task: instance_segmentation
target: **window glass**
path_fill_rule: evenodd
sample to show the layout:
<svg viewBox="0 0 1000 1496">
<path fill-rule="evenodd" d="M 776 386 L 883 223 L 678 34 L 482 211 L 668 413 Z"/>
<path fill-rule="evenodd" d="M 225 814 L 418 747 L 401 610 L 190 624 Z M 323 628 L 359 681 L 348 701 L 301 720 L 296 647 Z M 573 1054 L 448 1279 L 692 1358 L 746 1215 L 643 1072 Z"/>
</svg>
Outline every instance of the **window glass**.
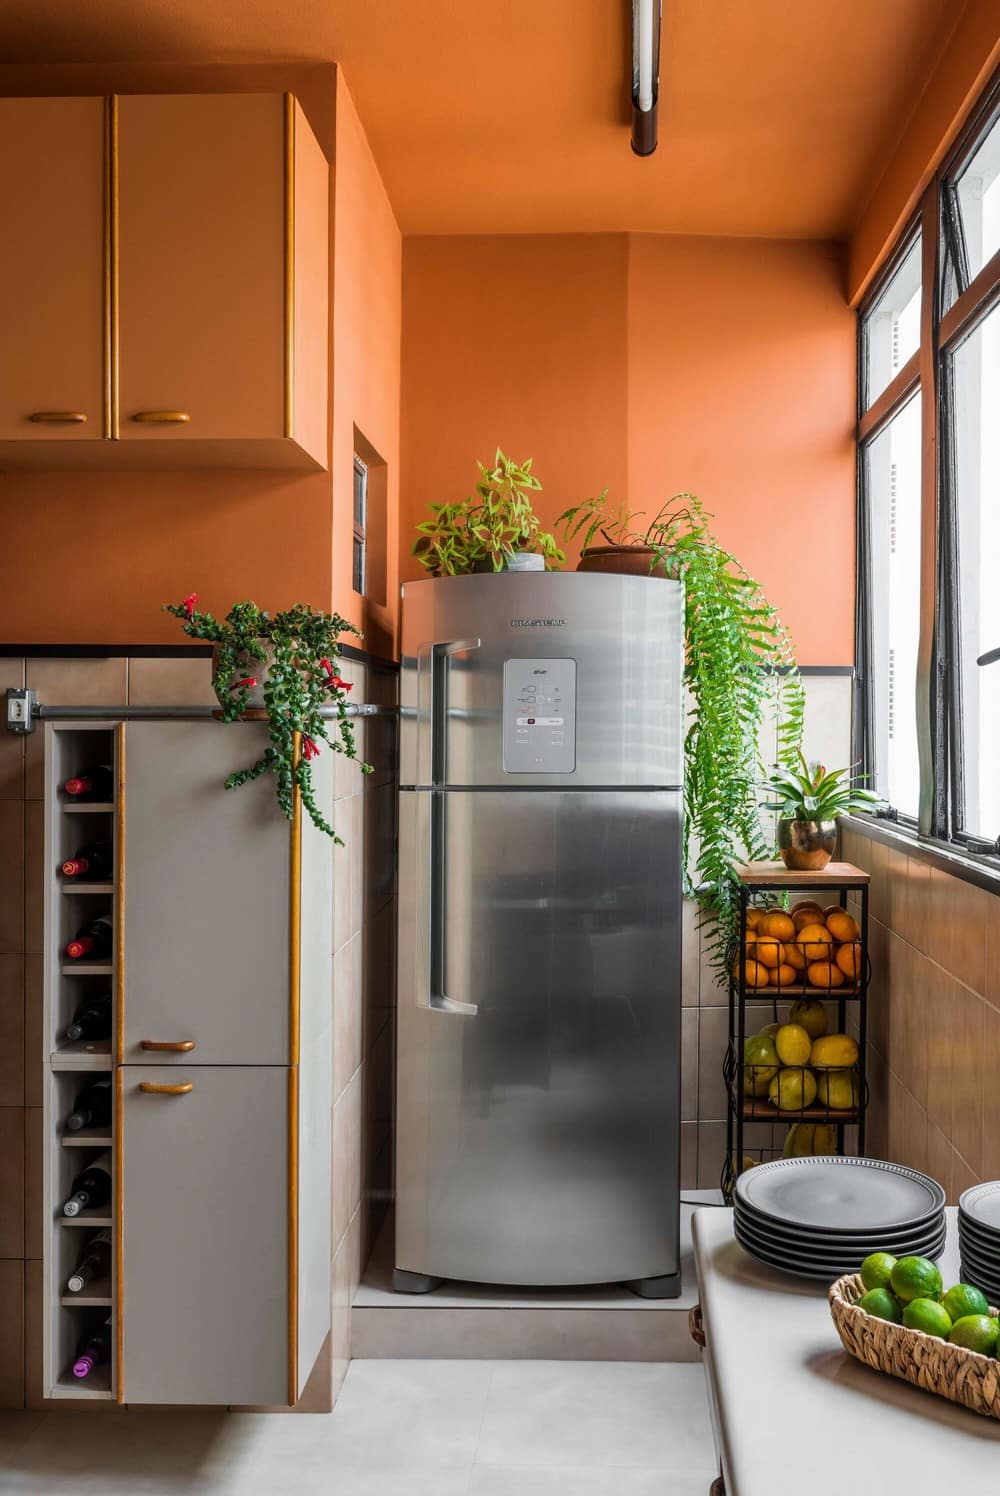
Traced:
<svg viewBox="0 0 1000 1496">
<path fill-rule="evenodd" d="M 874 787 L 899 813 L 916 818 L 919 805 L 919 775 L 916 722 L 916 673 L 920 623 L 920 465 L 921 443 L 920 397 L 918 392 L 869 443 L 864 450 L 865 495 L 869 510 L 872 559 L 872 671 L 875 705 L 874 743 L 875 757 Z"/>
<path fill-rule="evenodd" d="M 945 189 L 950 199 L 952 230 L 958 242 L 949 248 L 949 259 L 954 271 L 947 278 L 945 296 L 949 306 L 1000 248 L 1000 119 L 993 125 L 975 152 Z"/>
<path fill-rule="evenodd" d="M 864 368 L 863 372 L 862 403 L 867 410 L 919 347 L 921 275 L 921 250 L 919 233 L 893 275 L 864 318 L 863 325 Z"/>
<path fill-rule="evenodd" d="M 356 453 L 354 457 L 353 498 L 353 535 L 352 580 L 353 590 L 362 595 L 366 593 L 367 552 L 368 466 Z"/>
<path fill-rule="evenodd" d="M 1000 739 L 1000 661 L 979 667 L 977 657 L 1000 647 L 1000 419 L 1000 307 L 982 321 L 955 351 L 953 371 L 958 549 L 959 636 L 961 692 L 961 739 L 964 764 L 964 807 L 956 807 L 959 824 L 968 834 L 993 840 L 1000 836 L 1000 775 L 997 770 Z"/>
</svg>

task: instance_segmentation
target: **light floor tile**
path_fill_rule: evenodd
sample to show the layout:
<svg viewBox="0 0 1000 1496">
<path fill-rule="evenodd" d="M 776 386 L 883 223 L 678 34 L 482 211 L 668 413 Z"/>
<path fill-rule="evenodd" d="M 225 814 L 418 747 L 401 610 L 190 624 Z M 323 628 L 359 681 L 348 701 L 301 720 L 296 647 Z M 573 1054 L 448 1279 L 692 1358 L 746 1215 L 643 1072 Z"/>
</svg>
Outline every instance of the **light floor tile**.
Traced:
<svg viewBox="0 0 1000 1496">
<path fill-rule="evenodd" d="M 353 1361 L 335 1410 L 335 1426 L 328 1446 L 332 1469 L 350 1472 L 380 1467 L 470 1467 L 487 1403 L 494 1362 L 407 1361 Z"/>
<path fill-rule="evenodd" d="M 586 1467 L 555 1467 L 543 1470 L 528 1470 L 519 1466 L 490 1466 L 477 1463 L 473 1468 L 468 1496 L 704 1496 L 713 1477 L 708 1470 L 686 1473 L 671 1472 L 668 1476 L 661 1470 L 638 1470 L 615 1467 L 598 1470 Z"/>
</svg>

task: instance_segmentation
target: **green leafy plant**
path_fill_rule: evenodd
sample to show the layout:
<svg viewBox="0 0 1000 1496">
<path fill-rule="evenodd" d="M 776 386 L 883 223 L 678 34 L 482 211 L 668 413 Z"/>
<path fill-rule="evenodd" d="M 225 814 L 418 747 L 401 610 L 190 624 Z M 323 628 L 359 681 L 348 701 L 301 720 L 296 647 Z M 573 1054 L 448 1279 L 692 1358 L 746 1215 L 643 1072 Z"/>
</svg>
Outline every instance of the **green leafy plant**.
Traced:
<svg viewBox="0 0 1000 1496">
<path fill-rule="evenodd" d="M 850 767 L 828 771 L 821 763 L 808 763 L 800 749 L 796 765 L 781 766 L 764 781 L 763 790 L 775 798 L 765 804 L 767 809 L 778 812 L 783 819 L 806 821 L 825 821 L 860 810 L 875 810 L 886 803 L 877 794 L 859 785 L 857 781 L 868 776 L 853 774 Z"/>
<path fill-rule="evenodd" d="M 762 824 L 757 788 L 764 771 L 758 748 L 761 725 L 776 696 L 779 764 L 792 765 L 799 750 L 804 720 L 804 695 L 789 635 L 760 586 L 714 536 L 708 512 L 695 494 L 677 493 L 643 526 L 626 506 L 612 506 L 605 491 L 561 514 L 555 525 L 567 541 L 581 540 L 585 550 L 600 535 L 607 544 L 650 549 L 650 572 L 685 582 L 685 682 L 690 702 L 684 740 L 684 890 L 699 900 L 713 964 L 722 977 L 737 935 L 738 895 L 731 869 L 745 857 L 760 861 L 774 854 Z"/>
<path fill-rule="evenodd" d="M 232 772 L 225 781 L 225 789 L 234 789 L 269 772 L 274 776 L 278 802 L 287 818 L 293 817 L 295 788 L 314 825 L 342 845 L 316 804 L 312 782 L 311 761 L 320 754 L 319 741 L 325 741 L 333 751 L 357 760 L 355 739 L 347 711 L 347 696 L 352 687 L 336 671 L 342 633 L 360 635 L 356 628 L 338 615 L 314 611 L 301 603 L 272 615 L 251 601 L 234 604 L 223 621 L 196 609 L 197 594 L 192 593 L 177 604 L 164 604 L 164 609 L 182 621 L 187 636 L 215 644 L 213 685 L 225 722 L 237 721 L 246 710 L 260 676 L 271 742 L 253 766 Z M 335 708 L 336 735 L 331 737 L 321 708 Z M 371 773 L 371 766 L 361 763 L 362 772 Z"/>
<path fill-rule="evenodd" d="M 430 505 L 433 517 L 419 524 L 411 553 L 432 576 L 464 574 L 489 568 L 496 572 L 504 570 L 517 551 L 531 551 L 543 555 L 547 570 L 561 565 L 566 559 L 552 535 L 543 530 L 530 496 L 543 487 L 532 471 L 532 458 L 518 464 L 497 448 L 492 468 L 478 462 L 480 476 L 474 494 L 459 502 Z"/>
</svg>

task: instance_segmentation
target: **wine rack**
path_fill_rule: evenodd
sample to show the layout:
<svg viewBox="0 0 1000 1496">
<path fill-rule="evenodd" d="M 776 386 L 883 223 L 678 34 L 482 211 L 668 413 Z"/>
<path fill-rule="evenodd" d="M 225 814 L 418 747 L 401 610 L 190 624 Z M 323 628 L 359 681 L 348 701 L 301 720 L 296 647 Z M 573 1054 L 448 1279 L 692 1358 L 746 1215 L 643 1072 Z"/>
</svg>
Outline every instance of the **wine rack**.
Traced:
<svg viewBox="0 0 1000 1496">
<path fill-rule="evenodd" d="M 116 874 L 92 880 L 63 878 L 60 865 L 87 842 L 111 841 L 113 869 L 119 856 L 121 832 L 119 777 L 121 727 L 111 721 L 51 725 L 46 734 L 46 781 L 43 997 L 44 1090 L 43 1097 L 44 1218 L 43 1392 L 49 1399 L 113 1400 L 116 1396 L 118 1301 L 116 1260 L 119 1237 L 117 1106 L 107 1124 L 70 1131 L 64 1126 L 77 1094 L 89 1083 L 106 1076 L 115 1088 L 115 1053 L 121 892 Z M 107 1150 L 112 1154 L 112 1197 L 105 1205 L 68 1218 L 62 1208 L 80 1171 Z M 65 1284 L 91 1239 L 103 1228 L 113 1236 L 111 1277 L 88 1283 L 79 1294 L 69 1294 Z M 67 1039 L 65 1030 L 78 1006 L 104 992 L 111 995 L 112 1033 L 103 1039 Z M 68 960 L 65 947 L 79 929 L 100 916 L 110 916 L 113 924 L 112 950 L 97 959 Z M 71 1369 L 80 1342 L 102 1327 L 111 1315 L 111 1358 L 79 1381 Z M 63 788 L 68 777 L 111 765 L 115 790 L 111 799 L 74 801 Z"/>
</svg>

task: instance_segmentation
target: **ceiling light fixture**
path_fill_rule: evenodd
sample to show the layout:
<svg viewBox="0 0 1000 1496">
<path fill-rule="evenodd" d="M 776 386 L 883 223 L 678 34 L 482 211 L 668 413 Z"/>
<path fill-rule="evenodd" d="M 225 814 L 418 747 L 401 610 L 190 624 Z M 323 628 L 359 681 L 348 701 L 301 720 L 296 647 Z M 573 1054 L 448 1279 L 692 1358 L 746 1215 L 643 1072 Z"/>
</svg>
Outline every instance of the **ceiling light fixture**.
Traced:
<svg viewBox="0 0 1000 1496">
<path fill-rule="evenodd" d="M 632 0 L 633 28 L 632 105 L 632 151 L 640 156 L 649 156 L 655 151 L 657 143 L 657 109 L 659 85 L 659 68 L 661 9 L 660 0 Z"/>
</svg>

